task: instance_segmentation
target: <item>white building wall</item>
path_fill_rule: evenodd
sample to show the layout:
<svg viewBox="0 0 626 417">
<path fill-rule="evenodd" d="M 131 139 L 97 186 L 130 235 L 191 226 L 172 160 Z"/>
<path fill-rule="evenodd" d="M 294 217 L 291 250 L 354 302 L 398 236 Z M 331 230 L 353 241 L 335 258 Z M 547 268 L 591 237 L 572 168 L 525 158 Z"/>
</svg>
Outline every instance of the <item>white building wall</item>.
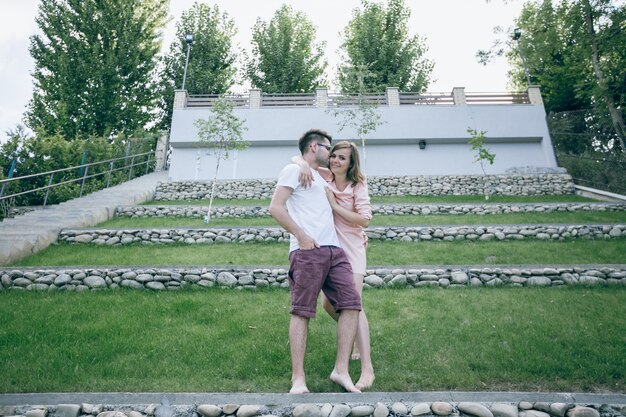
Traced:
<svg viewBox="0 0 626 417">
<path fill-rule="evenodd" d="M 545 110 L 541 104 L 471 105 L 408 105 L 379 107 L 384 124 L 368 136 L 366 144 L 366 171 L 369 176 L 408 175 L 450 175 L 482 173 L 479 164 L 474 162 L 475 156 L 467 142 L 470 138 L 467 128 L 487 131 L 486 147 L 496 155 L 495 163 L 486 167 L 487 174 L 501 174 L 511 167 L 556 167 L 556 162 L 545 118 Z M 251 143 L 248 149 L 232 153 L 230 159 L 221 161 L 218 179 L 276 178 L 282 167 L 289 162 L 290 157 L 298 153 L 297 140 L 307 129 L 320 128 L 329 132 L 335 140 L 356 139 L 354 133 L 347 130 L 338 133 L 337 119 L 323 109 L 308 107 L 260 108 L 235 108 L 235 115 L 245 120 L 246 128 L 244 139 Z M 170 139 L 172 150 L 169 174 L 170 180 L 212 180 L 215 170 L 215 158 L 199 147 L 194 120 L 211 116 L 209 108 L 177 107 L 174 111 Z M 422 151 L 417 144 L 422 140 L 427 143 Z"/>
</svg>

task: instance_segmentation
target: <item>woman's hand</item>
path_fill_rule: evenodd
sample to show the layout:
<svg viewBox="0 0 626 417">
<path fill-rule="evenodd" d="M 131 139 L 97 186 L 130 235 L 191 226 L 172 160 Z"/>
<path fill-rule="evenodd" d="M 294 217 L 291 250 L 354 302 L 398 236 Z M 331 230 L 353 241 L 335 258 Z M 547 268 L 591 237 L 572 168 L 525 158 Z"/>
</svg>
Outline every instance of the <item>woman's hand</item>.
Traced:
<svg viewBox="0 0 626 417">
<path fill-rule="evenodd" d="M 307 188 L 309 188 L 314 180 L 311 168 L 310 167 L 307 163 L 302 164 L 298 163 L 300 170 L 299 181 L 302 187 Z"/>
<path fill-rule="evenodd" d="M 326 196 L 332 208 L 335 209 L 335 208 L 338 204 L 336 200 L 336 198 L 331 188 L 329 187 L 325 187 L 325 190 Z"/>
<path fill-rule="evenodd" d="M 299 179 L 300 184 L 304 189 L 309 188 L 314 180 L 311 167 L 309 165 L 302 157 L 300 154 L 291 158 L 291 162 L 297 164 L 300 170 Z"/>
</svg>

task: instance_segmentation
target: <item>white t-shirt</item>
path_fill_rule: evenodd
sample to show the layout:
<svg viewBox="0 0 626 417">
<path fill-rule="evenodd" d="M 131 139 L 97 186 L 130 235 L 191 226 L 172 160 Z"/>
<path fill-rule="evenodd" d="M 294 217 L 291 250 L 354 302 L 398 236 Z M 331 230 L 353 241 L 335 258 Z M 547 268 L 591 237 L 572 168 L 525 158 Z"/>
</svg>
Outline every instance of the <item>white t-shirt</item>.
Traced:
<svg viewBox="0 0 626 417">
<path fill-rule="evenodd" d="M 299 178 L 300 170 L 297 164 L 290 164 L 282 169 L 278 179 L 277 185 L 292 188 L 293 192 L 286 203 L 287 210 L 296 224 L 321 246 L 340 246 L 336 233 L 333 218 L 332 209 L 325 194 L 326 181 L 322 178 L 316 170 L 312 170 L 314 180 L 311 186 L 305 189 L 300 185 Z M 291 234 L 290 241 L 290 252 L 299 248 L 298 241 L 295 236 Z"/>
</svg>

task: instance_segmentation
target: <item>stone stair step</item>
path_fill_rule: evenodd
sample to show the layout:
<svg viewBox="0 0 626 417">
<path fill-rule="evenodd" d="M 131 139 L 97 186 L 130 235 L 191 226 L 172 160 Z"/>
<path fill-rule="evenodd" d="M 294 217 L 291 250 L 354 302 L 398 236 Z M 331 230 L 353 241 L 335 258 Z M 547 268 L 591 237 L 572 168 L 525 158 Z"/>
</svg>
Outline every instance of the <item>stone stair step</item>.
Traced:
<svg viewBox="0 0 626 417">
<path fill-rule="evenodd" d="M 531 239 L 554 240 L 574 238 L 612 239 L 626 236 L 626 223 L 624 224 L 586 224 L 496 225 L 456 225 L 372 227 L 365 230 L 370 240 L 385 240 L 409 242 L 446 241 L 465 240 L 498 241 Z M 113 229 L 109 228 L 63 229 L 59 235 L 59 241 L 75 243 L 90 243 L 112 245 L 146 242 L 161 244 L 180 243 L 194 244 L 227 243 L 278 242 L 288 241 L 290 235 L 281 227 L 256 227 L 221 227 L 217 228 L 205 227 L 145 228 L 125 228 Z"/>
<path fill-rule="evenodd" d="M 17 267 L 0 269 L 0 289 L 40 290 L 45 291 L 59 290 L 74 291 L 108 288 L 113 289 L 123 287 L 137 289 L 174 290 L 186 287 L 199 288 L 214 287 L 241 288 L 288 287 L 288 265 L 282 266 L 189 266 L 173 267 L 169 266 L 81 267 Z M 366 288 L 394 287 L 399 288 L 418 288 L 424 286 L 447 288 L 493 286 L 530 287 L 552 287 L 572 285 L 605 285 L 626 286 L 626 264 L 609 265 L 508 265 L 406 266 L 395 267 L 391 266 L 369 267 L 364 280 Z"/>
<path fill-rule="evenodd" d="M 483 214 L 534 213 L 596 211 L 626 211 L 626 204 L 622 203 L 516 203 L 506 204 L 500 203 L 468 204 L 464 203 L 458 204 L 413 203 L 415 204 L 372 204 L 372 214 L 401 215 L 437 215 L 448 214 L 452 215 Z M 115 216 L 132 216 L 139 217 L 162 216 L 191 217 L 203 217 L 208 211 L 208 205 L 138 205 L 136 206 L 120 206 L 116 208 Z M 268 206 L 240 206 L 235 205 L 231 206 L 218 206 L 211 209 L 212 216 L 218 217 L 269 217 Z"/>
</svg>

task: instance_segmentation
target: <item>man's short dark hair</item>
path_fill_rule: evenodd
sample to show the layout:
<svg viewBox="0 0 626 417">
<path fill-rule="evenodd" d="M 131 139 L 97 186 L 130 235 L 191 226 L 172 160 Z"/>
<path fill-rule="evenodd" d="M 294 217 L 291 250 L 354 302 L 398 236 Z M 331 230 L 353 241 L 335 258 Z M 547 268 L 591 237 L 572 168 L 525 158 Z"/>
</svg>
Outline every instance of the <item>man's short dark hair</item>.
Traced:
<svg viewBox="0 0 626 417">
<path fill-rule="evenodd" d="M 303 135 L 299 140 L 298 146 L 301 154 L 304 154 L 309 144 L 313 141 L 319 142 L 323 142 L 325 138 L 328 139 L 329 143 L 332 143 L 332 137 L 326 132 L 322 130 L 318 129 L 312 129 L 303 134 Z"/>
</svg>

